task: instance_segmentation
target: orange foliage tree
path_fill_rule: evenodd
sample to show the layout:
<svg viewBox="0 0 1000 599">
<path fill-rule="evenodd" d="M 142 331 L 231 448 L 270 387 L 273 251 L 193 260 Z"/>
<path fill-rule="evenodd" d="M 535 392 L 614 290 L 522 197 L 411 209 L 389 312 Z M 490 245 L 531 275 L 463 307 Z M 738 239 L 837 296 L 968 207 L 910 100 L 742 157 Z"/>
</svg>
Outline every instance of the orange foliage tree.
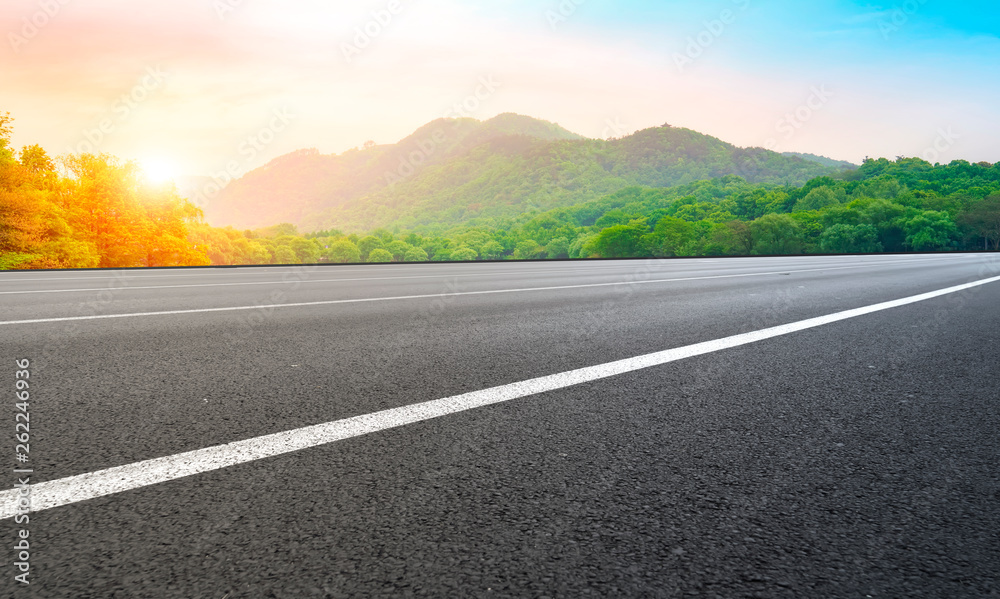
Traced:
<svg viewBox="0 0 1000 599">
<path fill-rule="evenodd" d="M 138 165 L 106 155 L 82 154 L 62 157 L 63 173 L 40 146 L 31 145 L 16 153 L 10 144 L 12 119 L 8 113 L 0 113 L 0 269 L 75 268 L 105 268 L 207 265 L 211 263 L 206 249 L 190 238 L 192 227 L 204 226 L 202 211 L 179 195 L 173 185 L 157 186 L 144 183 Z"/>
</svg>

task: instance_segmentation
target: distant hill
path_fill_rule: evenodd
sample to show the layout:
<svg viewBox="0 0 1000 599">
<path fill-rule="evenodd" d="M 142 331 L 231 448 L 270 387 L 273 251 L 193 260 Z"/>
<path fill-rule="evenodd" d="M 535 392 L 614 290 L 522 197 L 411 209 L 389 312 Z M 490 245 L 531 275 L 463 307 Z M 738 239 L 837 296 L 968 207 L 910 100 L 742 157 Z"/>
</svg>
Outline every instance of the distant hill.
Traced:
<svg viewBox="0 0 1000 599">
<path fill-rule="evenodd" d="M 534 210 L 546 210 L 598 198 L 628 186 L 667 187 L 734 174 L 754 183 L 803 184 L 814 177 L 832 174 L 842 169 L 794 156 L 786 156 L 760 148 L 739 148 L 715 138 L 685 129 L 666 126 L 643 130 L 624 138 L 609 141 L 584 138 L 552 123 L 514 114 L 504 114 L 483 122 L 472 119 L 440 119 L 424 126 L 397 144 L 370 146 L 336 155 L 323 155 L 315 150 L 301 150 L 278 158 L 227 186 L 205 209 L 207 220 L 215 225 L 250 229 L 289 221 L 305 231 L 335 228 L 351 232 L 391 226 L 411 227 L 455 224 L 475 218 L 503 218 Z"/>
<path fill-rule="evenodd" d="M 847 161 L 843 161 L 808 153 L 786 152 L 782 154 L 787 157 L 798 157 L 804 160 L 811 161 L 832 168 L 843 170 L 851 170 L 859 168 L 859 165 Z"/>
</svg>

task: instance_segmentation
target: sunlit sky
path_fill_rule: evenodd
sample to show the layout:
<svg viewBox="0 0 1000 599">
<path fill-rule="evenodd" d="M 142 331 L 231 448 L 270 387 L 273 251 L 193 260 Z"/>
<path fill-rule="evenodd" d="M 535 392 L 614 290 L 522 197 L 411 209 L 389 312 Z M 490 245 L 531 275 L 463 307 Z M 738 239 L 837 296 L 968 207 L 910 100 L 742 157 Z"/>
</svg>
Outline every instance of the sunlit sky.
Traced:
<svg viewBox="0 0 1000 599">
<path fill-rule="evenodd" d="M 418 0 L 337 2 L 326 0 L 51 0 L 59 11 L 47 16 L 37 0 L 5 0 L 0 8 L 0 109 L 15 117 L 14 144 L 39 143 L 53 154 L 95 150 L 142 161 L 161 178 L 174 174 L 211 174 L 235 163 L 241 173 L 301 147 L 335 154 L 367 142 L 395 143 L 432 119 L 459 112 L 482 120 L 511 111 L 553 121 L 588 137 L 618 136 L 665 123 L 690 128 L 741 145 L 814 153 L 854 161 L 873 156 L 1000 161 L 1000 12 L 993 3 L 913 0 L 891 4 L 733 0 L 698 2 L 597 0 L 489 1 Z"/>
</svg>

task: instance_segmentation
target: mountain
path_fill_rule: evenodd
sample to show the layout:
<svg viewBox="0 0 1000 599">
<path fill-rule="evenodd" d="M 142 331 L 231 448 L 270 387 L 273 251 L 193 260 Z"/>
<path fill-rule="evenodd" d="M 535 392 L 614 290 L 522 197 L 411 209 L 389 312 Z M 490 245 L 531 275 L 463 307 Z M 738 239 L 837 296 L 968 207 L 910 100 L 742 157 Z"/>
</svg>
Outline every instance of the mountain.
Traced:
<svg viewBox="0 0 1000 599">
<path fill-rule="evenodd" d="M 439 119 L 425 125 L 395 145 L 368 145 L 363 149 L 353 149 L 339 155 L 323 155 L 314 149 L 299 150 L 280 157 L 229 184 L 217 197 L 208 199 L 204 207 L 207 221 L 218 226 L 230 225 L 239 228 L 255 228 L 285 222 L 299 224 L 315 213 L 340 207 L 349 200 L 365 197 L 413 174 L 466 153 L 478 146 L 499 138 L 522 137 L 548 141 L 584 139 L 552 123 L 512 114 L 502 114 L 486 122 L 470 119 Z"/>
<path fill-rule="evenodd" d="M 835 173 L 840 169 L 758 148 L 739 148 L 713 137 L 670 125 L 643 130 L 627 137 L 607 141 L 584 138 L 552 123 L 514 114 L 504 114 L 483 122 L 472 119 L 439 119 L 424 126 L 395 145 L 369 145 L 337 155 L 323 155 L 315 150 L 302 150 L 285 155 L 231 183 L 205 209 L 207 220 L 214 225 L 254 228 L 290 221 L 304 231 L 335 228 L 351 232 L 391 226 L 432 227 L 480 219 L 506 218 L 525 212 L 566 206 L 605 196 L 628 186 L 667 187 L 734 174 L 754 183 L 801 184 L 815 177 Z"/>
<path fill-rule="evenodd" d="M 808 153 L 784 152 L 783 155 L 787 157 L 798 157 L 804 160 L 815 162 L 828 167 L 843 170 L 854 170 L 860 166 L 847 161 L 838 160 L 826 157 Z"/>
</svg>

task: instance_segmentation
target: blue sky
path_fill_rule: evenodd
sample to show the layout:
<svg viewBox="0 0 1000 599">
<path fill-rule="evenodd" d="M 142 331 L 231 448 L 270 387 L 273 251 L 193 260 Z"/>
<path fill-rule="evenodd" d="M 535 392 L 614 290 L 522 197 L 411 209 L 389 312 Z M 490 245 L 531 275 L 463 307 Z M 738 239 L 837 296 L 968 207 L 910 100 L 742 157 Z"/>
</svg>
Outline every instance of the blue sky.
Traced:
<svg viewBox="0 0 1000 599">
<path fill-rule="evenodd" d="M 1000 162 L 1000 10 L 980 2 L 957 5 L 937 0 L 912 0 L 881 4 L 829 0 L 806 3 L 758 0 L 719 0 L 704 2 L 613 0 L 400 0 L 396 6 L 389 0 L 176 0 L 170 3 L 130 0 L 92 0 L 67 4 L 34 35 L 24 38 L 20 24 L 40 11 L 36 0 L 7 0 L 0 9 L 6 42 L 0 49 L 0 108 L 15 116 L 15 143 L 40 143 L 54 154 L 92 149 L 158 164 L 160 169 L 189 174 L 214 173 L 225 167 L 239 174 L 301 147 L 337 154 L 370 140 L 392 144 L 434 118 L 458 113 L 482 120 L 509 111 L 550 120 L 590 137 L 618 136 L 667 122 L 709 134 L 738 145 L 808 152 L 856 161 L 868 156 L 920 156 L 944 162 L 954 159 Z M 275 110 L 294 116 L 249 153 L 245 141 L 271 126 Z M 372 24 L 393 5 L 398 10 L 384 26 Z M 142 102 L 122 106 L 122 95 L 141 94 Z M 378 32 L 368 40 L 357 37 L 364 28 Z M 111 125 L 107 134 L 94 134 L 102 123 Z M 145 76 L 151 70 L 165 74 L 154 81 Z"/>
<path fill-rule="evenodd" d="M 803 2 L 747 0 L 722 0 L 714 2 L 644 2 L 633 0 L 610 2 L 585 0 L 562 28 L 580 35 L 599 37 L 626 36 L 657 52 L 683 51 L 683 41 L 700 33 L 708 22 L 717 21 L 724 10 L 733 11 L 735 19 L 718 39 L 717 51 L 706 58 L 755 71 L 778 67 L 790 70 L 838 71 L 850 67 L 931 67 L 940 70 L 927 73 L 941 75 L 957 72 L 987 77 L 1000 74 L 1000 7 L 979 2 L 959 4 L 933 0 L 913 0 L 889 4 L 837 1 Z M 518 2 L 518 10 L 537 11 L 537 2 Z"/>
</svg>

